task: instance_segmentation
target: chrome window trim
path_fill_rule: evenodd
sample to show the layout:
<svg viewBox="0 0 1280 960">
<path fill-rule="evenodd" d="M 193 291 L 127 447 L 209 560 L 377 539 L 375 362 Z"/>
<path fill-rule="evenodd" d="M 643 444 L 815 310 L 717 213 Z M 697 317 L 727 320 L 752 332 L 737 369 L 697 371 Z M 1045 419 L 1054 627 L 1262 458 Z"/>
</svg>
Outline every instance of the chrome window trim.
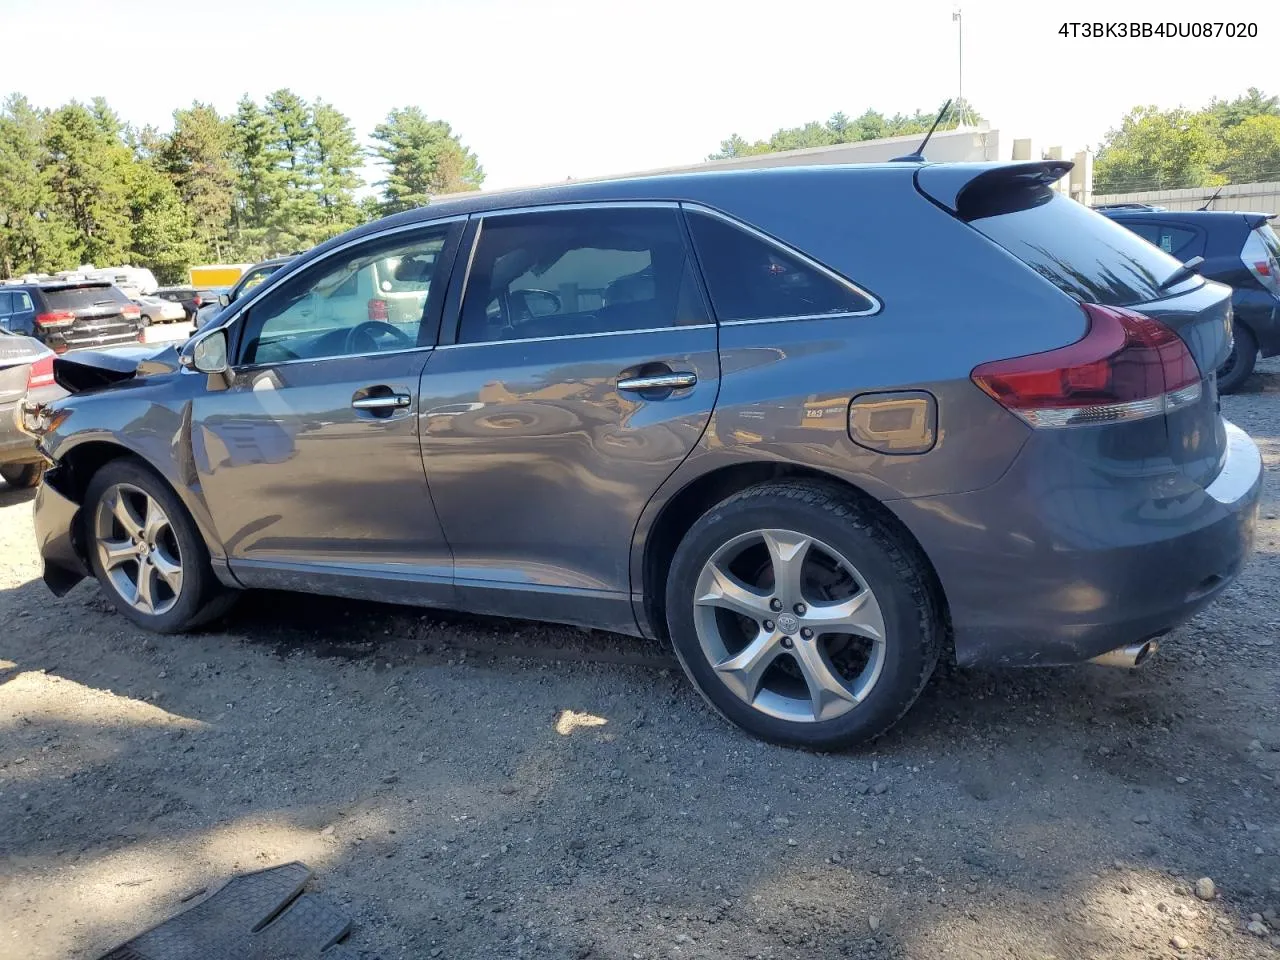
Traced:
<svg viewBox="0 0 1280 960">
<path fill-rule="evenodd" d="M 324 255 L 300 264 L 296 263 L 282 267 L 256 288 L 248 297 L 246 302 L 232 308 L 227 318 L 204 333 L 227 328 L 258 300 L 304 271 L 326 261 L 331 257 L 356 246 L 404 233 L 427 230 L 438 226 L 467 221 L 470 216 L 463 214 L 433 220 L 421 221 L 389 228 L 355 238 L 328 251 Z"/>
<path fill-rule="evenodd" d="M 682 209 L 716 218 L 729 225 L 750 235 L 783 253 L 796 259 L 871 303 L 870 309 L 859 311 L 844 311 L 826 314 L 806 314 L 758 318 L 742 320 L 720 320 L 720 325 L 754 324 L 825 318 L 870 316 L 879 313 L 883 308 L 883 302 L 873 294 L 799 250 L 736 218 L 715 209 L 696 202 L 680 202 Z"/>
<path fill-rule="evenodd" d="M 379 357 L 385 357 L 432 351 L 439 347 L 432 345 L 392 350 L 356 353 L 314 358 L 301 358 L 265 363 L 246 364 L 232 367 L 233 373 L 238 374 L 242 372 L 253 372 L 307 363 L 314 364 L 332 361 Z"/>
<path fill-rule="evenodd" d="M 474 212 L 471 216 L 482 220 L 487 218 L 529 214 L 543 212 L 560 212 L 585 209 L 652 208 L 669 209 L 679 209 L 682 203 L 677 200 L 637 200 L 616 199 L 608 200 L 573 202 L 563 202 L 540 205 L 527 205 L 518 207 L 504 208 L 481 212 Z"/>
<path fill-rule="evenodd" d="M 448 350 L 471 347 L 523 344 L 556 341 L 659 333 L 664 332 L 669 333 L 688 330 L 715 329 L 716 323 L 695 324 L 645 328 L 634 330 L 623 330 L 580 333 L 516 339 L 490 340 L 464 343 L 442 344 L 436 347 L 437 350 Z"/>
</svg>

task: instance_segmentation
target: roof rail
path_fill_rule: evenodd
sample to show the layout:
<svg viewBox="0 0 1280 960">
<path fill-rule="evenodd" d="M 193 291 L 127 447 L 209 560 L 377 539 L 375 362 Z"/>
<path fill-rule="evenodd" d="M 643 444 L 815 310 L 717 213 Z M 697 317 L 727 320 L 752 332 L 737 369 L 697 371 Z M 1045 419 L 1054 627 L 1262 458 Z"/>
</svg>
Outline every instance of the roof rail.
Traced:
<svg viewBox="0 0 1280 960">
<path fill-rule="evenodd" d="M 1167 211 L 1165 207 L 1139 202 L 1120 202 L 1115 203 L 1095 205 L 1092 209 L 1101 211 L 1106 210 L 1135 210 L 1155 212 L 1160 212 Z"/>
</svg>

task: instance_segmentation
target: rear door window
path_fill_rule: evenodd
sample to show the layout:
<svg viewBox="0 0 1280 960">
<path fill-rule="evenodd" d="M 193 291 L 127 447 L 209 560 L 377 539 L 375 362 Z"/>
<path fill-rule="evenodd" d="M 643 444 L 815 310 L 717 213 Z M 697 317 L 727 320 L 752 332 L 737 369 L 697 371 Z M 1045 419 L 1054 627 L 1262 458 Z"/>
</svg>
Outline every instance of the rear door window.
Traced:
<svg viewBox="0 0 1280 960">
<path fill-rule="evenodd" d="M 626 332 L 702 324 L 709 320 L 697 288 L 677 209 L 671 208 L 623 207 L 572 209 L 489 216 L 482 224 L 461 313 L 459 343 L 473 343 Z"/>
<path fill-rule="evenodd" d="M 1030 206 L 971 219 L 971 225 L 1070 295 L 1084 302 L 1123 306 L 1161 299 L 1205 282 L 1196 274 L 1163 292 L 1159 285 L 1180 267 L 1179 260 L 1125 227 L 1062 195 L 1046 191 L 1047 196 Z"/>
<path fill-rule="evenodd" d="M 726 322 L 870 313 L 877 308 L 874 301 L 841 280 L 782 248 L 719 217 L 690 211 L 688 220 L 695 248 L 717 319 Z"/>
</svg>

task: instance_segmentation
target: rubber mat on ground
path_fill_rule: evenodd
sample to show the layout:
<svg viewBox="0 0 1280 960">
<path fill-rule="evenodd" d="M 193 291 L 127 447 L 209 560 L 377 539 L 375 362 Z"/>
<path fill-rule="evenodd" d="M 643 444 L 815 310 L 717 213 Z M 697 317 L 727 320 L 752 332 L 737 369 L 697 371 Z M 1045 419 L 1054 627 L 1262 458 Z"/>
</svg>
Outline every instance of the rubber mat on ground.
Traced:
<svg viewBox="0 0 1280 960">
<path fill-rule="evenodd" d="M 312 873 L 303 863 L 296 862 L 236 876 L 212 894 L 181 913 L 104 955 L 100 960 L 358 960 L 357 952 L 337 943 L 349 930 L 352 922 L 324 900 L 302 892 Z"/>
</svg>

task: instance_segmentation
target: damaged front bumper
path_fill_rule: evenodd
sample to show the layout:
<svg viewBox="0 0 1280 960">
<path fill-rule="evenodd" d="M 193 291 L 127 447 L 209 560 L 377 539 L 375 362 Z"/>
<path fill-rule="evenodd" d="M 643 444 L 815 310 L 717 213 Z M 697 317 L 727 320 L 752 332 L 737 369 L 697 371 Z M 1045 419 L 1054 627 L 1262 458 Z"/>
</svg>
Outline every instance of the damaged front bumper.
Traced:
<svg viewBox="0 0 1280 960">
<path fill-rule="evenodd" d="M 38 549 L 44 562 L 43 580 L 55 596 L 62 596 L 87 575 L 80 531 L 80 505 L 59 490 L 58 485 L 61 479 L 58 467 L 48 472 L 37 491 L 34 503 L 34 525 Z"/>
</svg>

